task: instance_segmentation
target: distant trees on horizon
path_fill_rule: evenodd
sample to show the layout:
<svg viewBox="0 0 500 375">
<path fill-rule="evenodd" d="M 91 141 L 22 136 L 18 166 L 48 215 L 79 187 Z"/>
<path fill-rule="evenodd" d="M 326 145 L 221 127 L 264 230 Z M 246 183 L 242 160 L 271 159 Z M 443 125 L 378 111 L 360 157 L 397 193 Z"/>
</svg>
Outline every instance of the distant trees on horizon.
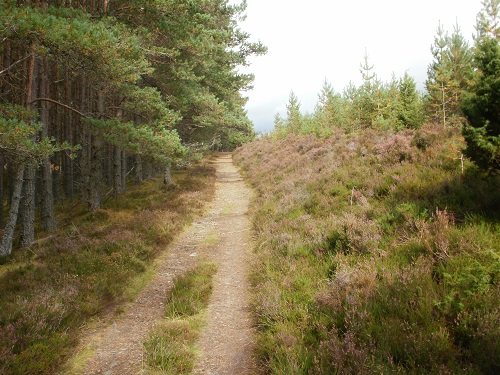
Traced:
<svg viewBox="0 0 500 375">
<path fill-rule="evenodd" d="M 341 93 L 335 92 L 330 83 L 325 81 L 319 95 L 319 100 L 313 113 L 301 114 L 299 99 L 292 90 L 290 94 L 286 116 L 275 115 L 273 136 L 282 137 L 289 133 L 304 134 L 313 134 L 319 137 L 327 137 L 333 134 L 338 127 L 350 132 L 368 128 L 401 130 L 407 128 L 418 128 L 427 120 L 445 127 L 461 129 L 467 144 L 465 155 L 472 159 L 480 167 L 488 171 L 500 171 L 500 54 L 500 0 L 483 0 L 483 8 L 477 17 L 475 44 L 471 46 L 461 34 L 459 25 L 455 25 L 450 36 L 439 23 L 431 50 L 434 60 L 429 64 L 425 95 L 417 91 L 415 80 L 407 73 L 401 78 L 392 77 L 391 82 L 383 82 L 377 77 L 366 53 L 360 67 L 362 82 L 358 88 L 351 82 Z"/>
</svg>

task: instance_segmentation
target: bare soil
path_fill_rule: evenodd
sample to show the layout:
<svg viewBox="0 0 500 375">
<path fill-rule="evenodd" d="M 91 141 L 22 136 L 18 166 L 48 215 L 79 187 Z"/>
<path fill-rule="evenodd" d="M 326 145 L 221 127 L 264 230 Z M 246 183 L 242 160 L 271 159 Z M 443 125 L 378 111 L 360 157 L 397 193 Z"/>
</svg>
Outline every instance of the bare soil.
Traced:
<svg viewBox="0 0 500 375">
<path fill-rule="evenodd" d="M 248 267 L 251 250 L 250 222 L 247 214 L 251 192 L 242 180 L 237 169 L 233 166 L 230 154 L 221 154 L 215 162 L 217 172 L 216 191 L 214 200 L 203 216 L 197 220 L 176 239 L 156 262 L 156 275 L 137 297 L 134 303 L 126 307 L 124 312 L 113 319 L 94 324 L 82 340 L 79 352 L 84 361 L 77 361 L 65 373 L 82 374 L 143 374 L 148 372 L 144 362 L 144 343 L 151 328 L 163 319 L 166 296 L 173 283 L 175 277 L 194 267 L 199 261 L 212 261 L 218 264 L 218 272 L 215 277 L 213 294 L 207 311 L 207 325 L 203 331 L 198 345 L 200 354 L 196 361 L 194 374 L 253 374 L 256 368 L 253 357 L 254 331 L 249 305 Z"/>
</svg>

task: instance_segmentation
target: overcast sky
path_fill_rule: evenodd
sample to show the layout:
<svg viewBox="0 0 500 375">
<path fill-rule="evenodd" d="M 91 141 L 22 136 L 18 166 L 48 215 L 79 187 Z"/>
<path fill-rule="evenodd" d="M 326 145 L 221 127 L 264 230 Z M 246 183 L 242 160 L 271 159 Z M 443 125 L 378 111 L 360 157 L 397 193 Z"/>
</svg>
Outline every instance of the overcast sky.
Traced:
<svg viewBox="0 0 500 375">
<path fill-rule="evenodd" d="M 285 114 L 289 95 L 292 90 L 299 98 L 303 112 L 312 112 L 325 78 L 338 93 L 352 80 L 358 86 L 361 80 L 359 68 L 366 51 L 376 74 L 384 82 L 390 81 L 393 72 L 399 78 L 407 71 L 417 82 L 419 90 L 423 90 L 428 66 L 432 59 L 430 50 L 439 22 L 451 33 L 457 21 L 462 33 L 471 43 L 477 13 L 482 9 L 481 0 L 311 0 L 304 1 L 288 0 L 248 0 L 247 19 L 240 24 L 241 29 L 251 34 L 253 41 L 261 40 L 269 49 L 267 55 L 252 58 L 249 71 L 255 74 L 254 90 L 244 93 L 250 98 L 246 108 L 256 130 L 261 132 L 272 130 L 275 113 Z"/>
</svg>

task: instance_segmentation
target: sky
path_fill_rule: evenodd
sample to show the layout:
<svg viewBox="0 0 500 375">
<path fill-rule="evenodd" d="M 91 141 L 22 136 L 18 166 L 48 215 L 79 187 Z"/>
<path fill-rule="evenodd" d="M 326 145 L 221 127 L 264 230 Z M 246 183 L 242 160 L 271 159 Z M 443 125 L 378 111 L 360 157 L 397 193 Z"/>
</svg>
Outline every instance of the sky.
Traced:
<svg viewBox="0 0 500 375">
<path fill-rule="evenodd" d="M 399 79 L 406 72 L 416 80 L 418 89 L 423 91 L 428 67 L 432 60 L 431 49 L 439 22 L 451 35 L 454 25 L 458 23 L 462 34 L 472 45 L 472 36 L 475 32 L 476 15 L 482 9 L 481 0 L 301 0 L 247 0 L 246 20 L 239 24 L 241 29 L 249 33 L 252 41 L 260 41 L 269 48 L 267 55 L 250 57 L 250 67 L 241 70 L 255 74 L 254 89 L 243 94 L 249 98 L 246 108 L 257 132 L 272 131 L 275 113 L 286 114 L 286 106 L 291 90 L 297 95 L 301 103 L 302 112 L 313 112 L 318 96 L 325 80 L 329 82 L 337 92 L 341 92 L 351 81 L 358 86 L 361 82 L 360 66 L 366 53 L 375 73 L 384 82 L 390 81 L 393 74 Z"/>
</svg>

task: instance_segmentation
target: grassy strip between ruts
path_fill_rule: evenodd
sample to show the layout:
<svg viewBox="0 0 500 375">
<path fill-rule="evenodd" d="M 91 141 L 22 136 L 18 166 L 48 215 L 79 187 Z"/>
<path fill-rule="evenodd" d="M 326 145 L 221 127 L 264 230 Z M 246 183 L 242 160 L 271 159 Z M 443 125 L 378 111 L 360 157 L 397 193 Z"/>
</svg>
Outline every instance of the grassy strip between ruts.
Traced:
<svg viewBox="0 0 500 375">
<path fill-rule="evenodd" d="M 61 225 L 57 232 L 27 249 L 17 249 L 12 256 L 1 261 L 0 273 L 0 373 L 11 374 L 53 374 L 68 357 L 78 341 L 80 329 L 91 318 L 121 312 L 120 306 L 133 299 L 142 286 L 144 277 L 152 262 L 183 227 L 202 211 L 205 204 L 213 198 L 215 175 L 214 168 L 204 162 L 173 173 L 174 186 L 165 192 L 159 179 L 150 180 L 139 186 L 131 188 L 115 200 L 106 202 L 98 212 L 90 214 L 80 205 L 61 207 L 58 220 Z"/>
<path fill-rule="evenodd" d="M 201 329 L 205 323 L 204 312 L 208 304 L 213 287 L 213 277 L 218 269 L 214 263 L 202 263 L 189 272 L 176 278 L 173 288 L 169 293 L 165 312 L 166 320 L 154 328 L 150 333 L 149 338 L 144 344 L 146 351 L 148 372 L 166 374 L 187 374 L 191 372 L 194 364 L 193 359 L 197 357 L 195 345 Z"/>
</svg>

